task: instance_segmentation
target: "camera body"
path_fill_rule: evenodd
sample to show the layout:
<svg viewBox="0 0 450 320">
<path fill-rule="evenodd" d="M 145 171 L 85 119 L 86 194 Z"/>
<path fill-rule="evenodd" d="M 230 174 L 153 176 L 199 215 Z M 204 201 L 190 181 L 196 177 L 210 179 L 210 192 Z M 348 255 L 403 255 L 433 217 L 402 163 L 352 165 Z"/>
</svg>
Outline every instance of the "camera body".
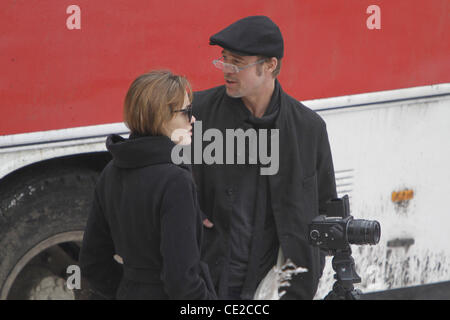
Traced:
<svg viewBox="0 0 450 320">
<path fill-rule="evenodd" d="M 313 220 L 309 226 L 309 238 L 310 244 L 320 247 L 324 249 L 328 249 L 333 250 L 346 248 L 348 241 L 346 235 L 343 231 L 347 229 L 348 223 L 354 218 L 351 216 L 345 218 L 337 217 L 329 217 L 324 215 L 320 215 Z"/>
<path fill-rule="evenodd" d="M 321 248 L 326 251 L 331 255 L 337 250 L 344 250 L 348 248 L 350 244 L 364 245 L 369 244 L 373 245 L 378 243 L 380 238 L 381 232 L 380 224 L 374 220 L 355 219 L 350 214 L 349 200 L 347 194 L 342 198 L 333 199 L 327 202 L 326 211 L 326 215 L 320 215 L 313 219 L 309 226 L 309 233 L 308 235 L 310 244 Z"/>
</svg>

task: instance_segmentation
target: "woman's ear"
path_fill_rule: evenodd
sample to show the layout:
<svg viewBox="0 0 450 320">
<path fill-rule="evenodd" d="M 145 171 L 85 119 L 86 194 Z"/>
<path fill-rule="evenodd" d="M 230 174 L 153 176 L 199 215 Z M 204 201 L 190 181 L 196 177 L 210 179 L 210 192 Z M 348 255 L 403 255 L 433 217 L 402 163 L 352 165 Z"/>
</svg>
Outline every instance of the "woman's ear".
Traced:
<svg viewBox="0 0 450 320">
<path fill-rule="evenodd" d="M 171 137 L 169 135 L 167 124 L 166 122 L 163 122 L 160 127 L 160 130 L 158 130 L 162 133 L 161 134 Z"/>
</svg>

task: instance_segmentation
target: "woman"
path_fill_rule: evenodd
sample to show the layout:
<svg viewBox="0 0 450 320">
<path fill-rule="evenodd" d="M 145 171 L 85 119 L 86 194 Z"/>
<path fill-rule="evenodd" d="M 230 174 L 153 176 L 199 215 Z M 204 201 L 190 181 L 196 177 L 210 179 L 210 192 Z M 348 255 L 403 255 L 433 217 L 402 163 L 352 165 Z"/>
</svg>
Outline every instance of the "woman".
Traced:
<svg viewBox="0 0 450 320">
<path fill-rule="evenodd" d="M 108 137 L 106 145 L 113 158 L 103 171 L 96 187 L 94 201 L 85 232 L 80 257 L 81 273 L 96 293 L 108 298 L 127 299 L 212 299 L 216 297 L 206 264 L 200 261 L 200 251 L 202 228 L 194 182 L 189 167 L 173 165 L 170 152 L 176 143 L 189 143 L 194 119 L 191 106 L 192 92 L 188 81 L 167 71 L 154 71 L 139 77 L 133 82 L 126 96 L 124 106 L 124 120 L 131 132 L 128 140 L 114 134 Z M 121 256 L 123 265 L 118 264 L 114 259 L 115 255 Z"/>
</svg>

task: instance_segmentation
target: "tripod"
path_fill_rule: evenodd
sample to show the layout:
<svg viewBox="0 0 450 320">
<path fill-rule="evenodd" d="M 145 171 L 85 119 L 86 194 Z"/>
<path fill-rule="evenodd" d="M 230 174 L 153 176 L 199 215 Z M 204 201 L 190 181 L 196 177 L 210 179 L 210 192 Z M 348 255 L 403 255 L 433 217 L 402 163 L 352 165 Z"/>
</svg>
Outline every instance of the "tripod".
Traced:
<svg viewBox="0 0 450 320">
<path fill-rule="evenodd" d="M 333 276 L 336 280 L 333 286 L 333 288 L 324 299 L 327 300 L 359 300 L 362 293 L 359 289 L 354 289 L 353 283 L 357 283 L 361 282 L 361 279 L 356 272 L 355 267 L 354 259 L 351 255 L 351 249 L 348 245 L 346 249 L 338 249 L 333 251 L 334 255 L 332 262 L 333 270 L 337 273 Z"/>
</svg>

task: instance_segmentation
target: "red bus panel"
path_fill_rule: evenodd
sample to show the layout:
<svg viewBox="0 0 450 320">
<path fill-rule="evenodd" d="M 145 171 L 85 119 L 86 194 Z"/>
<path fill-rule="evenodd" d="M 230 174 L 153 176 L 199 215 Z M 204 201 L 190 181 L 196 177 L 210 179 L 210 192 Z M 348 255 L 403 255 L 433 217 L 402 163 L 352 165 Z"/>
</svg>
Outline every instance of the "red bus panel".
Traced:
<svg viewBox="0 0 450 320">
<path fill-rule="evenodd" d="M 0 5 L 0 109 L 0 135 L 57 129 L 117 122 L 122 121 L 122 101 L 131 81 L 140 74 L 156 68 L 166 68 L 188 76 L 195 91 L 222 84 L 222 74 L 212 66 L 211 61 L 220 55 L 220 48 L 209 46 L 208 41 L 210 35 L 238 19 L 250 15 L 268 15 L 279 25 L 285 39 L 285 52 L 280 79 L 283 88 L 298 100 L 304 100 L 450 82 L 450 76 L 450 2 L 446 0 L 384 0 L 380 1 L 354 0 L 277 1 L 249 0 L 210 1 L 204 0 L 176 1 L 130 0 L 126 1 L 72 0 L 23 1 L 3 0 Z M 80 10 L 77 21 L 72 11 L 67 12 L 69 5 L 77 5 Z M 67 20 L 80 22 L 80 29 L 67 29 Z M 366 23 L 376 18 L 381 29 L 370 29 Z M 368 6 L 378 5 L 379 12 L 367 12 Z"/>
</svg>

